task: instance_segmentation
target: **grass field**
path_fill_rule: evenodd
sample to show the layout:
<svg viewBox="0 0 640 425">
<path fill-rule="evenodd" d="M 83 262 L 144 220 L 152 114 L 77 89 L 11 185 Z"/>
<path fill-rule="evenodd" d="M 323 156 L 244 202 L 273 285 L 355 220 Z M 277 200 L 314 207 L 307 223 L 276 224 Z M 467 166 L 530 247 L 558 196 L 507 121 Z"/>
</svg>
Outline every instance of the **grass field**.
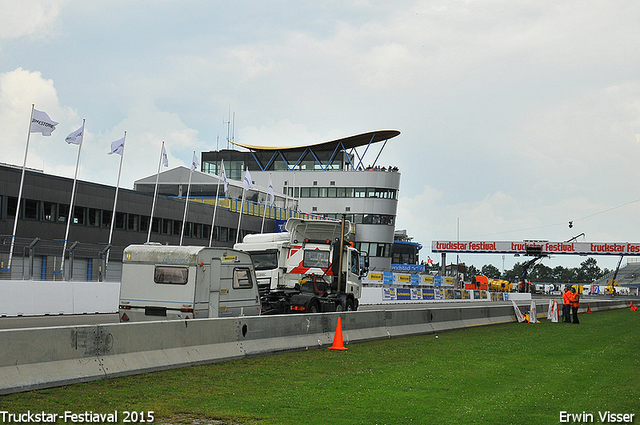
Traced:
<svg viewBox="0 0 640 425">
<path fill-rule="evenodd" d="M 439 334 L 399 338 L 349 345 L 346 352 L 318 349 L 205 365 L 0 397 L 0 411 L 18 413 L 30 410 L 61 414 L 65 411 L 104 413 L 119 411 L 121 421 L 124 411 L 153 412 L 156 423 L 295 424 L 560 424 L 560 412 L 593 414 L 593 423 L 600 423 L 599 412 L 634 414 L 632 423 L 640 424 L 640 313 L 627 309 L 580 315 L 581 325 L 555 323 L 545 320 L 538 324 L 508 324 L 463 329 Z"/>
</svg>

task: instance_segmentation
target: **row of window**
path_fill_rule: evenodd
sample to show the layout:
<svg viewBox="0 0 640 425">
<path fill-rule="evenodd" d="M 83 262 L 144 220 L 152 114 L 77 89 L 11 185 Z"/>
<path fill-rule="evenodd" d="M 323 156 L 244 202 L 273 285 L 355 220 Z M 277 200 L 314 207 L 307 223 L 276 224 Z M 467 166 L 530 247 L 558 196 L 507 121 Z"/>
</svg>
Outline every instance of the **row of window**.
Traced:
<svg viewBox="0 0 640 425">
<path fill-rule="evenodd" d="M 314 158 L 306 159 L 298 162 L 299 157 L 291 158 L 287 162 L 283 161 L 281 157 L 276 158 L 271 164 L 268 170 L 273 171 L 283 171 L 300 170 L 304 171 L 315 170 L 343 170 L 343 165 L 339 155 L 336 156 L 330 164 L 327 164 L 329 157 L 323 158 L 332 153 L 319 154 L 319 158 L 322 162 L 322 166 Z M 243 160 L 225 160 L 225 173 L 229 179 L 241 181 L 246 170 L 247 164 L 252 169 L 257 166 L 253 162 L 248 164 Z M 220 175 L 221 171 L 221 160 L 203 160 L 202 172 Z M 268 154 L 269 157 L 262 158 L 264 164 L 268 163 L 272 154 Z M 262 156 L 258 152 L 257 156 Z M 348 164 L 344 165 L 349 168 Z"/>
<path fill-rule="evenodd" d="M 23 199 L 23 204 L 21 210 L 21 219 L 65 223 L 69 215 L 69 205 L 27 199 Z M 78 206 L 74 207 L 72 224 L 106 228 L 110 228 L 111 224 L 112 211 Z M 149 228 L 150 216 L 120 212 L 116 212 L 114 228 L 119 230 L 147 232 Z M 154 217 L 151 232 L 157 234 L 179 236 L 182 229 L 182 220 L 177 220 L 158 217 Z M 381 224 L 394 225 L 395 217 L 390 215 L 366 214 L 349 214 L 344 217 L 349 221 L 358 224 Z M 355 247 L 360 251 L 367 252 L 370 257 L 391 257 L 391 244 L 387 243 L 365 242 L 358 242 Z M 211 225 L 191 222 L 186 222 L 184 228 L 184 236 L 199 239 L 209 239 L 211 229 Z M 223 242 L 236 241 L 237 228 L 214 226 L 213 240 Z M 7 197 L 7 218 L 15 217 L 17 201 L 17 197 Z M 341 219 L 343 214 L 325 214 L 329 218 Z M 249 233 L 242 230 L 241 236 Z"/>
<path fill-rule="evenodd" d="M 69 205 L 27 199 L 23 199 L 20 218 L 26 220 L 49 221 L 53 222 L 66 223 L 69 213 Z M 112 211 L 78 206 L 74 207 L 72 224 L 106 228 L 111 226 Z M 120 230 L 148 232 L 149 228 L 150 216 L 120 212 L 116 211 L 114 228 Z M 154 217 L 151 232 L 157 234 L 179 236 L 182 229 L 182 220 L 177 220 L 158 217 Z M 211 229 L 211 225 L 190 222 L 186 222 L 184 228 L 184 236 L 194 238 L 209 239 Z M 212 240 L 224 242 L 236 240 L 237 229 L 215 226 Z M 7 218 L 15 218 L 17 197 L 7 197 Z"/>
<path fill-rule="evenodd" d="M 367 198 L 390 199 L 397 200 L 397 190 L 384 188 L 358 188 L 336 187 L 295 187 L 287 186 L 283 188 L 283 194 L 296 198 Z"/>
<path fill-rule="evenodd" d="M 366 242 L 355 242 L 355 247 L 358 251 L 367 253 L 369 257 L 390 257 L 392 244 L 388 243 Z"/>
<path fill-rule="evenodd" d="M 345 216 L 346 220 L 356 224 L 377 224 L 395 226 L 395 216 L 391 215 L 373 214 L 346 214 Z M 342 219 L 342 214 L 323 214 L 324 217 L 340 220 Z"/>
</svg>

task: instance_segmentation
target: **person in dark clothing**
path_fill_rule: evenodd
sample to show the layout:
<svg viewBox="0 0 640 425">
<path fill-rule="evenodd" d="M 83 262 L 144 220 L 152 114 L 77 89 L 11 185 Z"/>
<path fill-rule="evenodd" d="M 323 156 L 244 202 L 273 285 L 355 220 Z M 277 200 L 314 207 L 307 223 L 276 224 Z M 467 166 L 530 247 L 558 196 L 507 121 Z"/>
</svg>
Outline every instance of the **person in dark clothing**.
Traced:
<svg viewBox="0 0 640 425">
<path fill-rule="evenodd" d="M 575 288 L 572 288 L 571 291 L 572 296 L 571 301 L 571 309 L 573 317 L 573 319 L 572 323 L 576 324 L 580 323 L 578 319 L 578 312 L 580 296 L 576 291 Z"/>
</svg>

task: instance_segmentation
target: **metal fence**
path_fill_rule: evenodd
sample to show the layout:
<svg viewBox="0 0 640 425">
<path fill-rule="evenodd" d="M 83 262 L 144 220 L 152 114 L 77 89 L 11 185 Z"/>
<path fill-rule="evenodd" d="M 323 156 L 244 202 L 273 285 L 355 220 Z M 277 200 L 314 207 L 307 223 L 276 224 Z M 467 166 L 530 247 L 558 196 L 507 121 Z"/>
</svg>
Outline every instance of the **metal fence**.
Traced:
<svg viewBox="0 0 640 425">
<path fill-rule="evenodd" d="M 4 236 L 0 241 L 0 280 L 24 280 L 59 281 L 68 280 L 91 281 L 119 281 L 122 267 L 121 262 L 124 247 L 114 246 L 110 247 L 106 244 L 86 243 L 76 241 L 68 245 L 65 255 L 64 269 L 60 270 L 64 244 L 64 240 L 45 240 L 38 238 L 32 239 L 16 237 L 12 259 L 11 270 L 7 270 L 12 236 Z M 107 251 L 109 251 L 109 259 L 107 265 Z"/>
</svg>

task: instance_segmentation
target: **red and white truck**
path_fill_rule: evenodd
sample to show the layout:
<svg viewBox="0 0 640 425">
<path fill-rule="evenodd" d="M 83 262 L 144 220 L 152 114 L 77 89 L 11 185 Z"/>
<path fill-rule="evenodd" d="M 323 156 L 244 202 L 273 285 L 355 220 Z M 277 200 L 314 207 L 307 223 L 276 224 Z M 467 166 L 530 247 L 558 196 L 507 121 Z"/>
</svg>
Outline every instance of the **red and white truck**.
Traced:
<svg viewBox="0 0 640 425">
<path fill-rule="evenodd" d="M 345 238 L 351 233 L 351 225 L 347 220 L 338 221 L 292 218 L 287 221 L 284 233 L 255 234 L 245 236 L 242 243 L 235 244 L 234 249 L 249 253 L 252 257 L 261 298 L 262 314 L 283 314 L 293 312 L 324 312 L 357 310 L 362 289 L 361 278 L 366 272 L 366 256 L 361 255 Z"/>
</svg>

